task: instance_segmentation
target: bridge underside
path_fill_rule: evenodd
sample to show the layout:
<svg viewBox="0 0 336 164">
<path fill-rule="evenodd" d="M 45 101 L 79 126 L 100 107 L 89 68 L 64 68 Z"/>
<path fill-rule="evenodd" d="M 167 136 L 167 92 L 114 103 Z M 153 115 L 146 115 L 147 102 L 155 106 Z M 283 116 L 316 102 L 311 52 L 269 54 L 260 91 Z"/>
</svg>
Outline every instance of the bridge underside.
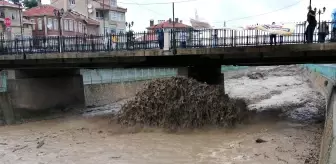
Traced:
<svg viewBox="0 0 336 164">
<path fill-rule="evenodd" d="M 22 55 L 13 60 L 0 60 L 0 68 L 7 69 L 23 69 L 56 68 L 113 68 L 144 67 L 177 67 L 209 65 L 237 65 L 248 66 L 265 65 L 263 66 L 272 65 L 304 64 L 307 63 L 336 63 L 336 50 L 327 50 L 325 51 L 307 51 L 285 52 L 280 53 L 278 52 L 258 52 L 244 53 L 222 54 L 207 54 L 185 55 L 148 56 L 128 56 L 92 57 L 88 56 L 87 58 L 53 58 L 31 59 L 23 59 Z"/>
</svg>

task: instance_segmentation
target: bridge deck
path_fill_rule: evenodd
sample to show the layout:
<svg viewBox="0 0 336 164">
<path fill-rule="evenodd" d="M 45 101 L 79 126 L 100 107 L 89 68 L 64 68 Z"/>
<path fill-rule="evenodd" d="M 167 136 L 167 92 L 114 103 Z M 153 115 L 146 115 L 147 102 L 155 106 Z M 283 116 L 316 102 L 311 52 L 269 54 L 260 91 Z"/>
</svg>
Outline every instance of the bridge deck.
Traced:
<svg viewBox="0 0 336 164">
<path fill-rule="evenodd" d="M 7 68 L 44 67 L 124 67 L 147 66 L 182 66 L 202 64 L 244 65 L 265 65 L 288 64 L 313 63 L 332 63 L 336 62 L 336 43 L 324 43 L 322 44 L 299 44 L 268 46 L 254 46 L 210 48 L 191 48 L 177 49 L 177 54 L 175 55 L 170 51 L 163 51 L 159 49 L 140 50 L 130 51 L 89 52 L 73 52 L 55 53 L 37 54 L 15 55 L 0 55 L 0 68 Z"/>
</svg>

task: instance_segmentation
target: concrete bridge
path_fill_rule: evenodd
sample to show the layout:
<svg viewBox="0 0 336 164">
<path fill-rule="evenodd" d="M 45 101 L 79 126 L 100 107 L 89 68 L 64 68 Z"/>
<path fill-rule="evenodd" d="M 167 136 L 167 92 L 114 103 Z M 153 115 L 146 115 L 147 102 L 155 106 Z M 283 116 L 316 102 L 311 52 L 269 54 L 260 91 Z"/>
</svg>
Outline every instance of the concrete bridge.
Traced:
<svg viewBox="0 0 336 164">
<path fill-rule="evenodd" d="M 191 77 L 203 82 L 211 84 L 223 84 L 224 80 L 221 70 L 221 65 L 272 65 L 291 64 L 314 63 L 331 63 L 336 62 L 336 43 L 325 43 L 321 44 L 293 44 L 273 46 L 222 47 L 216 48 L 187 48 L 177 49 L 176 55 L 171 52 L 158 49 L 127 51 L 93 52 L 73 52 L 17 55 L 0 55 L 0 67 L 7 72 L 8 78 L 7 82 L 8 94 L 10 97 L 13 108 L 24 110 L 36 110 L 68 106 L 85 106 L 83 86 L 83 80 L 79 72 L 79 68 L 99 68 L 130 67 L 174 67 L 178 68 L 178 75 Z"/>
<path fill-rule="evenodd" d="M 283 36 L 282 45 L 270 46 L 269 35 L 256 30 L 240 32 L 224 29 L 208 29 L 201 31 L 188 31 L 189 35 L 188 47 L 182 48 L 176 48 L 184 40 L 172 39 L 172 33 L 168 32 L 164 33 L 165 37 L 163 49 L 158 49 L 156 38 L 154 33 L 141 33 L 138 40 L 129 41 L 128 35 L 118 35 L 120 41 L 127 41 L 119 44 L 126 46 L 118 49 L 111 49 L 112 44 L 110 41 L 106 42 L 106 36 L 74 37 L 62 37 L 36 38 L 23 40 L 5 41 L 0 40 L 0 68 L 7 73 L 7 87 L 8 91 L 0 101 L 0 104 L 11 104 L 1 108 L 8 108 L 15 110 L 31 111 L 52 108 L 60 108 L 68 106 L 81 107 L 85 105 L 83 86 L 83 80 L 78 69 L 85 68 L 116 68 L 145 67 L 173 67 L 178 68 L 178 75 L 195 78 L 200 81 L 224 86 L 224 79 L 221 73 L 221 65 L 273 65 L 315 63 L 331 63 L 336 62 L 336 43 L 324 43 L 304 44 L 304 28 L 291 36 Z M 173 34 L 177 36 L 186 32 L 180 31 Z M 211 34 L 216 33 L 215 39 Z M 130 42 L 132 48 L 128 49 Z"/>
</svg>

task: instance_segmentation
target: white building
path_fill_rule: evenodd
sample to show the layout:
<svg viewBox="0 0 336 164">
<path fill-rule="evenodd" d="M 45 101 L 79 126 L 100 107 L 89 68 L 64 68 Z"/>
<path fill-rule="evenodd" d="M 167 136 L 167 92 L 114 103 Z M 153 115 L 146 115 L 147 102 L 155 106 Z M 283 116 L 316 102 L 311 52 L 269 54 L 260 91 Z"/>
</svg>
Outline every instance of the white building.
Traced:
<svg viewBox="0 0 336 164">
<path fill-rule="evenodd" d="M 125 15 L 128 9 L 120 7 L 117 4 L 117 0 L 51 0 L 51 5 L 61 9 L 62 8 L 65 10 L 70 10 L 70 9 L 83 15 L 89 18 L 99 21 L 100 23 L 99 34 L 103 34 L 104 30 L 104 28 L 106 33 L 114 33 L 125 32 L 126 30 L 125 19 L 126 21 Z"/>
</svg>

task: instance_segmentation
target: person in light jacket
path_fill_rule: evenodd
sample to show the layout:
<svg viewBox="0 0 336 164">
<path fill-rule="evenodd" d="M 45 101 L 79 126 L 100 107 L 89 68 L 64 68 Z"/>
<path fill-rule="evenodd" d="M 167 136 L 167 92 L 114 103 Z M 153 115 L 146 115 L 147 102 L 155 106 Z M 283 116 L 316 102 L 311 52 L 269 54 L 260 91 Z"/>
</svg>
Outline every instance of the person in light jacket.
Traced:
<svg viewBox="0 0 336 164">
<path fill-rule="evenodd" d="M 111 38 L 112 42 L 112 50 L 115 50 L 117 46 L 116 47 L 118 40 L 118 39 L 116 35 L 114 34 L 113 33 Z"/>
</svg>

